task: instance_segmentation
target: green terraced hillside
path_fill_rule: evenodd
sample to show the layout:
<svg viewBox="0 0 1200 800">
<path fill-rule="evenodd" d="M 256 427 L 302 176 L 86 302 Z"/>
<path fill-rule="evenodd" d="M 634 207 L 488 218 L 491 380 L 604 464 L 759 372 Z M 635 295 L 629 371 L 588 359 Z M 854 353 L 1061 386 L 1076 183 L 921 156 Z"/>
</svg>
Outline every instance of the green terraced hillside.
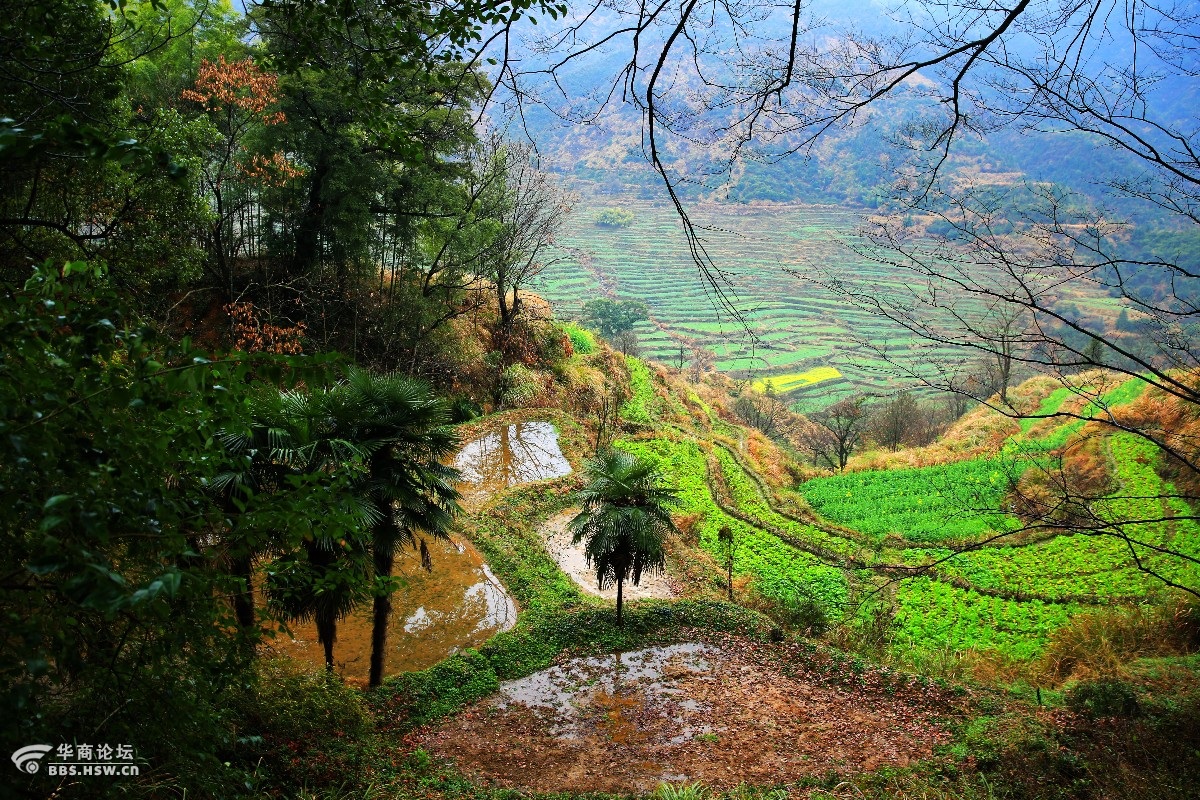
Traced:
<svg viewBox="0 0 1200 800">
<path fill-rule="evenodd" d="M 695 224 L 706 227 L 706 246 L 715 263 L 728 274 L 738 308 L 758 338 L 754 343 L 735 319 L 718 311 L 689 255 L 679 221 L 670 204 L 629 197 L 585 198 L 577 205 L 561 243 L 573 254 L 545 270 L 535 287 L 563 317 L 577 317 L 584 302 L 602 295 L 644 299 L 651 311 L 651 321 L 639 324 L 638 331 L 644 357 L 676 365 L 681 341 L 688 359 L 691 345 L 700 344 L 716 354 L 717 368 L 738 377 L 784 377 L 816 368 L 835 368 L 842 377 L 810 383 L 792 383 L 784 392 L 799 410 L 811 410 L 857 391 L 884 392 L 890 388 L 886 367 L 858 342 L 886 343 L 890 351 L 903 358 L 916 344 L 910 334 L 845 303 L 805 278 L 787 272 L 822 267 L 877 285 L 882 293 L 900 286 L 909 274 L 863 260 L 842 243 L 854 234 L 860 219 L 855 212 L 831 206 L 753 206 L 707 203 L 692 210 Z M 620 207 L 634 213 L 633 225 L 621 228 L 596 226 L 595 219 L 603 209 Z M 922 362 L 937 352 L 924 349 Z"/>
</svg>

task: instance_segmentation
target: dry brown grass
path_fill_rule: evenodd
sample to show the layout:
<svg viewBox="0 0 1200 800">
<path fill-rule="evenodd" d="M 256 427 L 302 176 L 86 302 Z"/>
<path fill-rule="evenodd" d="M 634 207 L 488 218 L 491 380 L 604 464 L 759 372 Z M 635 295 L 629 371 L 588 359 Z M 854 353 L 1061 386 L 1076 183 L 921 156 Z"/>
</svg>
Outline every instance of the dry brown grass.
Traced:
<svg viewBox="0 0 1200 800">
<path fill-rule="evenodd" d="M 1144 658 L 1187 654 L 1200 649 L 1200 603 L 1176 597 L 1163 604 L 1109 608 L 1077 615 L 1070 623 L 1053 634 L 1041 659 L 1031 666 L 1031 677 L 1039 678 L 1044 685 L 1058 686 L 1070 680 L 1091 680 L 1105 678 L 1128 679 L 1132 662 Z"/>
</svg>

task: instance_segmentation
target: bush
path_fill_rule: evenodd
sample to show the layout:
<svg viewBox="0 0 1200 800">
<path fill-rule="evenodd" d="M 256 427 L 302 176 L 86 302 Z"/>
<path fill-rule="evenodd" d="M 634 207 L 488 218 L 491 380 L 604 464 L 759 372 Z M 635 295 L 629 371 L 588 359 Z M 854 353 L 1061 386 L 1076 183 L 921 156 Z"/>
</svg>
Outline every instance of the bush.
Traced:
<svg viewBox="0 0 1200 800">
<path fill-rule="evenodd" d="M 634 219 L 633 213 L 623 208 L 616 208 L 614 209 L 605 209 L 598 214 L 595 220 L 596 226 L 600 227 L 623 228 L 632 226 Z"/>
<path fill-rule="evenodd" d="M 367 709 L 359 692 L 349 687 L 338 677 L 323 671 L 313 671 L 293 659 L 281 658 L 265 659 L 260 663 L 255 683 L 246 689 L 235 706 L 242 716 L 245 724 L 259 734 L 286 741 L 303 741 L 315 735 L 336 731 L 350 737 L 358 737 L 368 730 L 370 723 Z"/>
<path fill-rule="evenodd" d="M 1140 708 L 1135 691 L 1127 682 L 1119 680 L 1097 680 L 1077 684 L 1066 692 L 1067 705 L 1073 710 L 1094 717 L 1111 716 L 1132 717 L 1140 714 Z"/>
<path fill-rule="evenodd" d="M 469 398 L 460 396 L 452 399 L 450 402 L 451 423 L 458 424 L 471 421 L 482 416 L 482 408 L 475 402 Z"/>
<path fill-rule="evenodd" d="M 569 339 L 576 354 L 589 355 L 595 352 L 596 348 L 595 337 L 591 332 L 576 324 L 567 322 L 560 325 L 561 330 Z"/>
<path fill-rule="evenodd" d="M 801 631 L 810 636 L 819 636 L 829 629 L 828 615 L 823 605 L 811 596 L 798 592 L 779 600 L 775 615 L 779 621 L 786 626 Z"/>
<path fill-rule="evenodd" d="M 260 789 L 336 784 L 360 773 L 366 739 L 372 725 L 361 692 L 344 684 L 339 677 L 304 666 L 291 659 L 280 657 L 261 661 L 255 681 L 231 694 L 230 699 L 238 736 L 236 748 L 228 760 L 246 772 L 248 789 L 253 782 Z"/>
</svg>

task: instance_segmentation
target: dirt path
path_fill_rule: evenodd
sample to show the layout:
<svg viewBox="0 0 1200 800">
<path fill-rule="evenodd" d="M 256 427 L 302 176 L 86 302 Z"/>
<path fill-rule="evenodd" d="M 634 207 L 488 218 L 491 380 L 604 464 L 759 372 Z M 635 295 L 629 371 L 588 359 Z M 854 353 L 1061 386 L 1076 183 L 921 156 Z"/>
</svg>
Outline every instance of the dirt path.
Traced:
<svg viewBox="0 0 1200 800">
<path fill-rule="evenodd" d="M 595 572 L 587 564 L 582 544 L 578 546 L 572 545 L 571 536 L 566 529 L 567 523 L 580 512 L 578 508 L 571 508 L 545 521 L 542 529 L 547 551 L 563 571 L 567 574 L 587 593 L 615 601 L 616 587 L 612 586 L 602 591 L 598 590 Z M 625 600 L 652 598 L 672 598 L 673 594 L 668 584 L 665 573 L 644 576 L 638 586 L 627 582 L 623 590 Z"/>
<path fill-rule="evenodd" d="M 449 759 L 474 779 L 506 787 L 542 792 L 645 792 L 662 782 L 701 781 L 718 790 L 741 784 L 783 785 L 805 775 L 848 774 L 930 758 L 934 745 L 947 741 L 947 735 L 934 721 L 935 709 L 946 712 L 945 700 L 934 690 L 905 685 L 897 687 L 876 676 L 864 675 L 866 686 L 833 684 L 822 671 L 779 660 L 777 648 L 728 637 L 609 656 L 572 659 L 531 676 L 502 684 L 499 693 L 419 737 L 419 744 L 434 754 Z"/>
</svg>

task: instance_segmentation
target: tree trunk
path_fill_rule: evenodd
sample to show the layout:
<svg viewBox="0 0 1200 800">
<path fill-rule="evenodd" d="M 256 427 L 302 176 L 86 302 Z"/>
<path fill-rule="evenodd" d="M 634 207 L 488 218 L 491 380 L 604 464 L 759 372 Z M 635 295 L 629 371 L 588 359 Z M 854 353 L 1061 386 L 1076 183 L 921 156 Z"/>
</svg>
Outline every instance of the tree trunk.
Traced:
<svg viewBox="0 0 1200 800">
<path fill-rule="evenodd" d="M 319 614 L 316 619 L 316 624 L 319 640 L 323 646 L 327 671 L 332 673 L 334 669 L 333 654 L 333 646 L 336 639 L 336 620 Z"/>
<path fill-rule="evenodd" d="M 330 168 L 323 154 L 311 174 L 308 198 L 295 235 L 294 252 L 291 277 L 307 272 L 320 260 L 320 240 L 323 227 L 325 210 L 323 200 L 324 183 Z"/>
<path fill-rule="evenodd" d="M 617 616 L 617 624 L 619 627 L 623 626 L 623 578 L 618 577 L 617 582 L 616 608 Z"/>
<path fill-rule="evenodd" d="M 234 596 L 233 601 L 235 613 L 239 627 L 245 632 L 251 631 L 255 624 L 255 613 L 252 582 L 252 561 L 250 555 L 234 558 L 232 565 L 233 575 L 242 582 L 242 586 Z"/>
<path fill-rule="evenodd" d="M 734 602 L 734 594 L 732 580 L 733 558 L 731 554 L 727 564 L 727 580 L 728 598 L 730 602 Z"/>
<path fill-rule="evenodd" d="M 369 674 L 369 687 L 375 687 L 381 685 L 384 667 L 388 625 L 392 608 L 390 593 L 374 597 L 373 620 Z M 393 571 L 394 555 L 390 549 L 386 550 L 378 549 L 375 554 L 375 569 L 377 577 L 390 577 Z"/>
<path fill-rule="evenodd" d="M 498 278 L 496 284 L 498 307 L 501 325 L 501 330 L 507 331 L 511 328 L 512 320 L 512 315 L 507 300 L 507 289 L 502 278 Z"/>
</svg>

